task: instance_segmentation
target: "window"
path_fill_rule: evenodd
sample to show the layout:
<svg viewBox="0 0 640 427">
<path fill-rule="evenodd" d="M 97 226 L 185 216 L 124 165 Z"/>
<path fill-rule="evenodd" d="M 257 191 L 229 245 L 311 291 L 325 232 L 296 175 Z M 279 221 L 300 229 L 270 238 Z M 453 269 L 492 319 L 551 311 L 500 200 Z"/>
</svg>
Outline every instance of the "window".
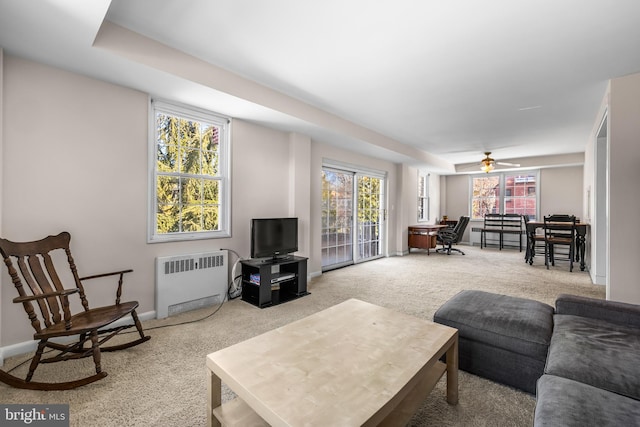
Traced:
<svg viewBox="0 0 640 427">
<path fill-rule="evenodd" d="M 149 242 L 226 237 L 230 237 L 229 130 L 229 119 L 214 114 L 210 112 L 161 101 L 153 101 L 151 109 L 150 158 L 152 176 L 150 180 L 150 213 Z"/>
<path fill-rule="evenodd" d="M 523 175 L 518 175 L 504 174 L 505 190 L 508 190 L 508 195 L 505 195 L 503 213 L 508 214 L 513 214 L 528 215 L 531 220 L 535 220 L 537 217 L 537 174 Z"/>
<path fill-rule="evenodd" d="M 418 210 L 417 221 L 429 221 L 429 178 L 431 176 L 427 173 L 419 172 L 418 177 Z"/>
<path fill-rule="evenodd" d="M 486 213 L 497 213 L 508 214 L 512 213 L 524 215 L 529 215 L 530 220 L 535 220 L 537 216 L 538 198 L 537 199 L 538 171 L 519 173 L 493 173 L 488 175 L 476 176 L 471 177 L 472 194 L 471 207 L 471 219 L 483 219 Z"/>
</svg>

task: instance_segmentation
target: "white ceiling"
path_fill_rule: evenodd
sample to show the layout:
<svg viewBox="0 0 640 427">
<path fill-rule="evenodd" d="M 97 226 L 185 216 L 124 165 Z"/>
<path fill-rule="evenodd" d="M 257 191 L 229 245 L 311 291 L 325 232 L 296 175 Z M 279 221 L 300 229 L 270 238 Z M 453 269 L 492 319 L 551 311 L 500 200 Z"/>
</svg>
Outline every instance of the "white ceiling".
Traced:
<svg viewBox="0 0 640 427">
<path fill-rule="evenodd" d="M 355 150 L 397 161 L 415 160 L 447 171 L 447 165 L 479 161 L 484 151 L 492 151 L 496 160 L 584 152 L 609 79 L 640 72 L 640 0 L 567 0 L 448 0 L 134 0 L 0 0 L 0 45 L 6 52 L 161 96 L 212 108 L 219 112 L 279 128 L 305 133 L 324 142 L 346 145 Z M 100 49 L 94 41 L 105 20 L 202 60 L 296 100 L 341 118 L 339 123 L 309 120 L 286 108 L 262 104 L 249 96 L 173 74 L 111 49 Z M 347 122 L 369 132 L 383 142 L 370 143 L 361 131 L 345 130 Z"/>
</svg>

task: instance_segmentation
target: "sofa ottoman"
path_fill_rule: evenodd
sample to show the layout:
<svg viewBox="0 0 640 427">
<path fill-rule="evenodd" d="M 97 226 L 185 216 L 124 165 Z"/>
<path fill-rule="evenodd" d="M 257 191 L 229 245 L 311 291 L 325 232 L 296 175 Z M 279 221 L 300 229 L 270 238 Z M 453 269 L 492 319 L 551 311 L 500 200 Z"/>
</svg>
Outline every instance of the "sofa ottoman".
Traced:
<svg viewBox="0 0 640 427">
<path fill-rule="evenodd" d="M 459 368 L 476 375 L 534 394 L 536 390 L 536 382 L 543 374 L 549 345 L 553 329 L 554 307 L 538 301 L 474 290 L 466 290 L 457 294 L 439 308 L 434 316 L 434 321 L 457 329 L 459 333 Z"/>
</svg>

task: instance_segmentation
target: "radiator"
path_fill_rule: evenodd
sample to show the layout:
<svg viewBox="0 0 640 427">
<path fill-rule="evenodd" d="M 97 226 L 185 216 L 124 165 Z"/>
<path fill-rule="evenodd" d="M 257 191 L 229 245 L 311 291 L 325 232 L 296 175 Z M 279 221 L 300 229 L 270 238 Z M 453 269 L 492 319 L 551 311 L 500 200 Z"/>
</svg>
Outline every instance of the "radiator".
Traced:
<svg viewBox="0 0 640 427">
<path fill-rule="evenodd" d="M 228 267 L 227 262 L 228 256 L 227 251 L 216 251 L 218 252 L 200 253 L 156 258 L 156 318 L 164 318 L 175 314 L 224 302 L 228 287 Z"/>
</svg>

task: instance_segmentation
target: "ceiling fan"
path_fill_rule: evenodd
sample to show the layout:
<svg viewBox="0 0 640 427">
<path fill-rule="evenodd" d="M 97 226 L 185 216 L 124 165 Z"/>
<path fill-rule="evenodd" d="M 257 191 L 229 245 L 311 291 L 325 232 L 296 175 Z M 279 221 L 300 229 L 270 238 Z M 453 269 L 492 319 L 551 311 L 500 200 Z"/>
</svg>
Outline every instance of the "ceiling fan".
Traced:
<svg viewBox="0 0 640 427">
<path fill-rule="evenodd" d="M 495 165 L 509 166 L 514 167 L 520 167 L 520 164 L 509 163 L 503 162 L 497 162 L 492 158 L 490 156 L 492 152 L 485 152 L 485 158 L 481 160 L 481 171 L 488 173 L 495 169 Z"/>
</svg>

